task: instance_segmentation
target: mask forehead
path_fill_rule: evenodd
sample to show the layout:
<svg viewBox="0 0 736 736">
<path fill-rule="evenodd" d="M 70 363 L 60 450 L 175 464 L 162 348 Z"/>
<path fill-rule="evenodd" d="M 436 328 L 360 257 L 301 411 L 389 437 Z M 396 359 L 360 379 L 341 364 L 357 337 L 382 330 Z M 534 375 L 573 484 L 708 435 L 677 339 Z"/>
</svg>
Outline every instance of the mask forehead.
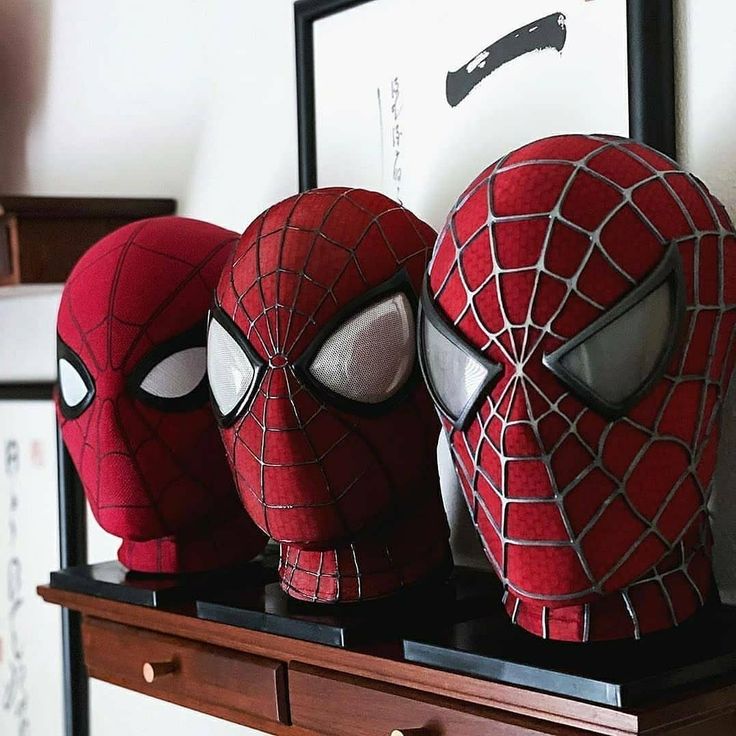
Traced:
<svg viewBox="0 0 736 736">
<path fill-rule="evenodd" d="M 339 188 L 327 188 L 307 192 L 288 199 L 270 208 L 250 225 L 241 238 L 217 290 L 218 303 L 244 333 L 254 349 L 266 360 L 278 354 L 290 359 L 297 358 L 328 323 L 355 299 L 392 278 L 400 270 L 405 269 L 414 288 L 418 293 L 429 250 L 436 236 L 431 228 L 395 202 L 379 193 Z"/>
<path fill-rule="evenodd" d="M 486 170 L 460 198 L 440 236 L 430 269 L 430 289 L 439 305 L 472 344 L 484 349 L 501 330 L 509 346 L 524 340 L 520 331 L 539 328 L 562 341 L 574 336 L 627 294 L 662 260 L 671 242 L 693 234 L 694 224 L 689 222 L 666 174 L 644 158 L 645 149 L 625 140 L 570 135 L 568 139 L 549 138 L 500 160 Z M 709 212 L 703 225 L 716 226 Z M 663 170 L 669 163 L 663 158 L 658 162 Z M 701 196 L 690 182 L 694 197 Z"/>
<path fill-rule="evenodd" d="M 234 233 L 210 224 L 178 217 L 164 217 L 137 222 L 111 233 L 86 252 L 74 268 L 64 289 L 59 312 L 58 329 L 61 339 L 77 354 L 93 373 L 108 369 L 128 372 L 154 347 L 176 336 L 202 321 L 211 301 L 211 295 L 228 252 L 236 237 Z"/>
</svg>

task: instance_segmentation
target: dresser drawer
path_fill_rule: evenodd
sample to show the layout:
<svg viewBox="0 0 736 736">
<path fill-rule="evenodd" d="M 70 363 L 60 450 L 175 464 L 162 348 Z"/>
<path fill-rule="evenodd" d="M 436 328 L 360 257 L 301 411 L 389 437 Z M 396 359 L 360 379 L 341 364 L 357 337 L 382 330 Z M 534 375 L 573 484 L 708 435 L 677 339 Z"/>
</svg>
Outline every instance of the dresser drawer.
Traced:
<svg viewBox="0 0 736 736">
<path fill-rule="evenodd" d="M 251 717 L 288 724 L 286 665 L 281 662 L 124 625 L 87 617 L 83 624 L 83 634 L 85 661 L 90 676 L 153 696 L 238 722 L 250 725 L 254 723 Z"/>
<path fill-rule="evenodd" d="M 524 717 L 411 690 L 292 662 L 289 668 L 290 711 L 293 724 L 330 736 L 388 736 L 392 734 L 410 736 L 533 736 L 537 735 L 572 736 L 590 736 L 590 732 L 555 724 L 549 724 Z"/>
</svg>

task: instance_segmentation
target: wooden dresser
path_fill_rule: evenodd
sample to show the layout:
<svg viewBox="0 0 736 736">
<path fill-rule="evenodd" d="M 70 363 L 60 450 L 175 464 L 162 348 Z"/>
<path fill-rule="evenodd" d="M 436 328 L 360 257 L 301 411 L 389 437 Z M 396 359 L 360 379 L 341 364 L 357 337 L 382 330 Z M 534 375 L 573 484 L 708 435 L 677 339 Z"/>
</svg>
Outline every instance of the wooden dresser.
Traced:
<svg viewBox="0 0 736 736">
<path fill-rule="evenodd" d="M 405 661 L 398 641 L 349 650 L 316 644 L 198 619 L 191 605 L 164 610 L 131 605 L 43 586 L 37 590 L 45 600 L 82 613 L 85 662 L 89 676 L 276 735 L 375 736 L 562 736 L 650 734 L 680 736 L 736 736 L 736 681 L 710 682 L 708 687 L 657 702 L 641 709 L 615 709 L 434 669 Z"/>
</svg>

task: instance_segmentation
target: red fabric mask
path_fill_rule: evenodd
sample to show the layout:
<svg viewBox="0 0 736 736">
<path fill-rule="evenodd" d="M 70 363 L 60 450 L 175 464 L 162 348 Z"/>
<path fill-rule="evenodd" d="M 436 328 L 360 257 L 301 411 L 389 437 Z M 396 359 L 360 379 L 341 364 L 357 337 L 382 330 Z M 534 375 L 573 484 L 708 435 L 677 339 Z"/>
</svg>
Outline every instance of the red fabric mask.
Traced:
<svg viewBox="0 0 736 736">
<path fill-rule="evenodd" d="M 60 388 L 57 394 L 57 411 L 63 437 L 78 472 L 94 516 L 105 530 L 124 539 L 117 556 L 126 567 L 135 571 L 161 573 L 197 572 L 247 561 L 264 547 L 265 539 L 240 507 L 208 401 L 205 371 L 205 323 L 213 288 L 237 234 L 203 222 L 168 216 L 134 223 L 109 234 L 87 251 L 72 271 L 63 293 L 58 318 Z"/>
<path fill-rule="evenodd" d="M 635 637 L 678 624 L 698 610 L 711 591 L 710 538 L 706 511 L 719 439 L 718 410 L 734 366 L 736 309 L 736 239 L 726 211 L 698 180 L 647 146 L 608 136 L 566 135 L 533 142 L 495 162 L 471 184 L 450 213 L 436 245 L 423 298 L 420 334 L 422 365 L 448 436 L 459 480 L 487 554 L 506 589 L 506 607 L 514 621 L 535 634 L 554 639 L 580 641 Z"/>
<path fill-rule="evenodd" d="M 435 233 L 401 206 L 382 195 L 361 190 L 315 189 L 273 206 L 247 227 L 220 279 L 208 337 L 208 365 L 211 390 L 222 427 L 222 436 L 244 505 L 258 526 L 282 544 L 280 572 L 282 587 L 295 598 L 326 603 L 381 597 L 431 574 L 449 559 L 448 529 L 440 498 L 434 451 L 439 425 L 415 364 L 415 303 Z"/>
</svg>

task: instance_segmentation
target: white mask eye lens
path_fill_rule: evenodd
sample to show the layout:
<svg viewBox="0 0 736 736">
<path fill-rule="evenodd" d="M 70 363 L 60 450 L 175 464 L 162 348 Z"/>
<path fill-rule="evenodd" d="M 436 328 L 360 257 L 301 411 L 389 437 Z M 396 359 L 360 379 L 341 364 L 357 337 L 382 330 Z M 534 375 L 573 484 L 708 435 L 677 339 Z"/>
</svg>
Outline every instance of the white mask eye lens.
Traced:
<svg viewBox="0 0 736 736">
<path fill-rule="evenodd" d="M 397 293 L 371 305 L 349 319 L 324 342 L 308 367 L 309 372 L 314 379 L 331 391 L 350 400 L 368 404 L 377 404 L 387 400 L 397 393 L 408 380 L 413 370 L 416 356 L 414 313 L 408 297 L 403 293 Z"/>
<path fill-rule="evenodd" d="M 421 327 L 424 370 L 432 392 L 443 410 L 452 420 L 457 422 L 471 402 L 490 378 L 490 368 L 484 365 L 438 330 L 423 312 Z"/>
<path fill-rule="evenodd" d="M 220 323 L 217 319 L 212 319 L 209 325 L 207 347 L 207 368 L 210 388 L 218 410 L 222 416 L 229 415 L 252 392 L 257 374 L 256 368 L 238 343 Z"/>
<path fill-rule="evenodd" d="M 60 391 L 64 402 L 69 408 L 73 409 L 79 406 L 87 397 L 90 391 L 89 388 L 76 368 L 65 358 L 60 358 L 58 362 L 59 380 Z"/>
<path fill-rule="evenodd" d="M 621 404 L 638 391 L 649 379 L 668 343 L 673 316 L 670 282 L 665 282 L 633 307 L 560 358 L 562 367 L 607 403 L 614 405 Z"/>
<path fill-rule="evenodd" d="M 170 399 L 182 398 L 192 393 L 201 383 L 204 378 L 206 370 L 206 349 L 202 346 L 188 348 L 174 353 L 162 360 L 150 370 L 140 384 L 140 388 L 149 395 L 159 398 Z"/>
</svg>

